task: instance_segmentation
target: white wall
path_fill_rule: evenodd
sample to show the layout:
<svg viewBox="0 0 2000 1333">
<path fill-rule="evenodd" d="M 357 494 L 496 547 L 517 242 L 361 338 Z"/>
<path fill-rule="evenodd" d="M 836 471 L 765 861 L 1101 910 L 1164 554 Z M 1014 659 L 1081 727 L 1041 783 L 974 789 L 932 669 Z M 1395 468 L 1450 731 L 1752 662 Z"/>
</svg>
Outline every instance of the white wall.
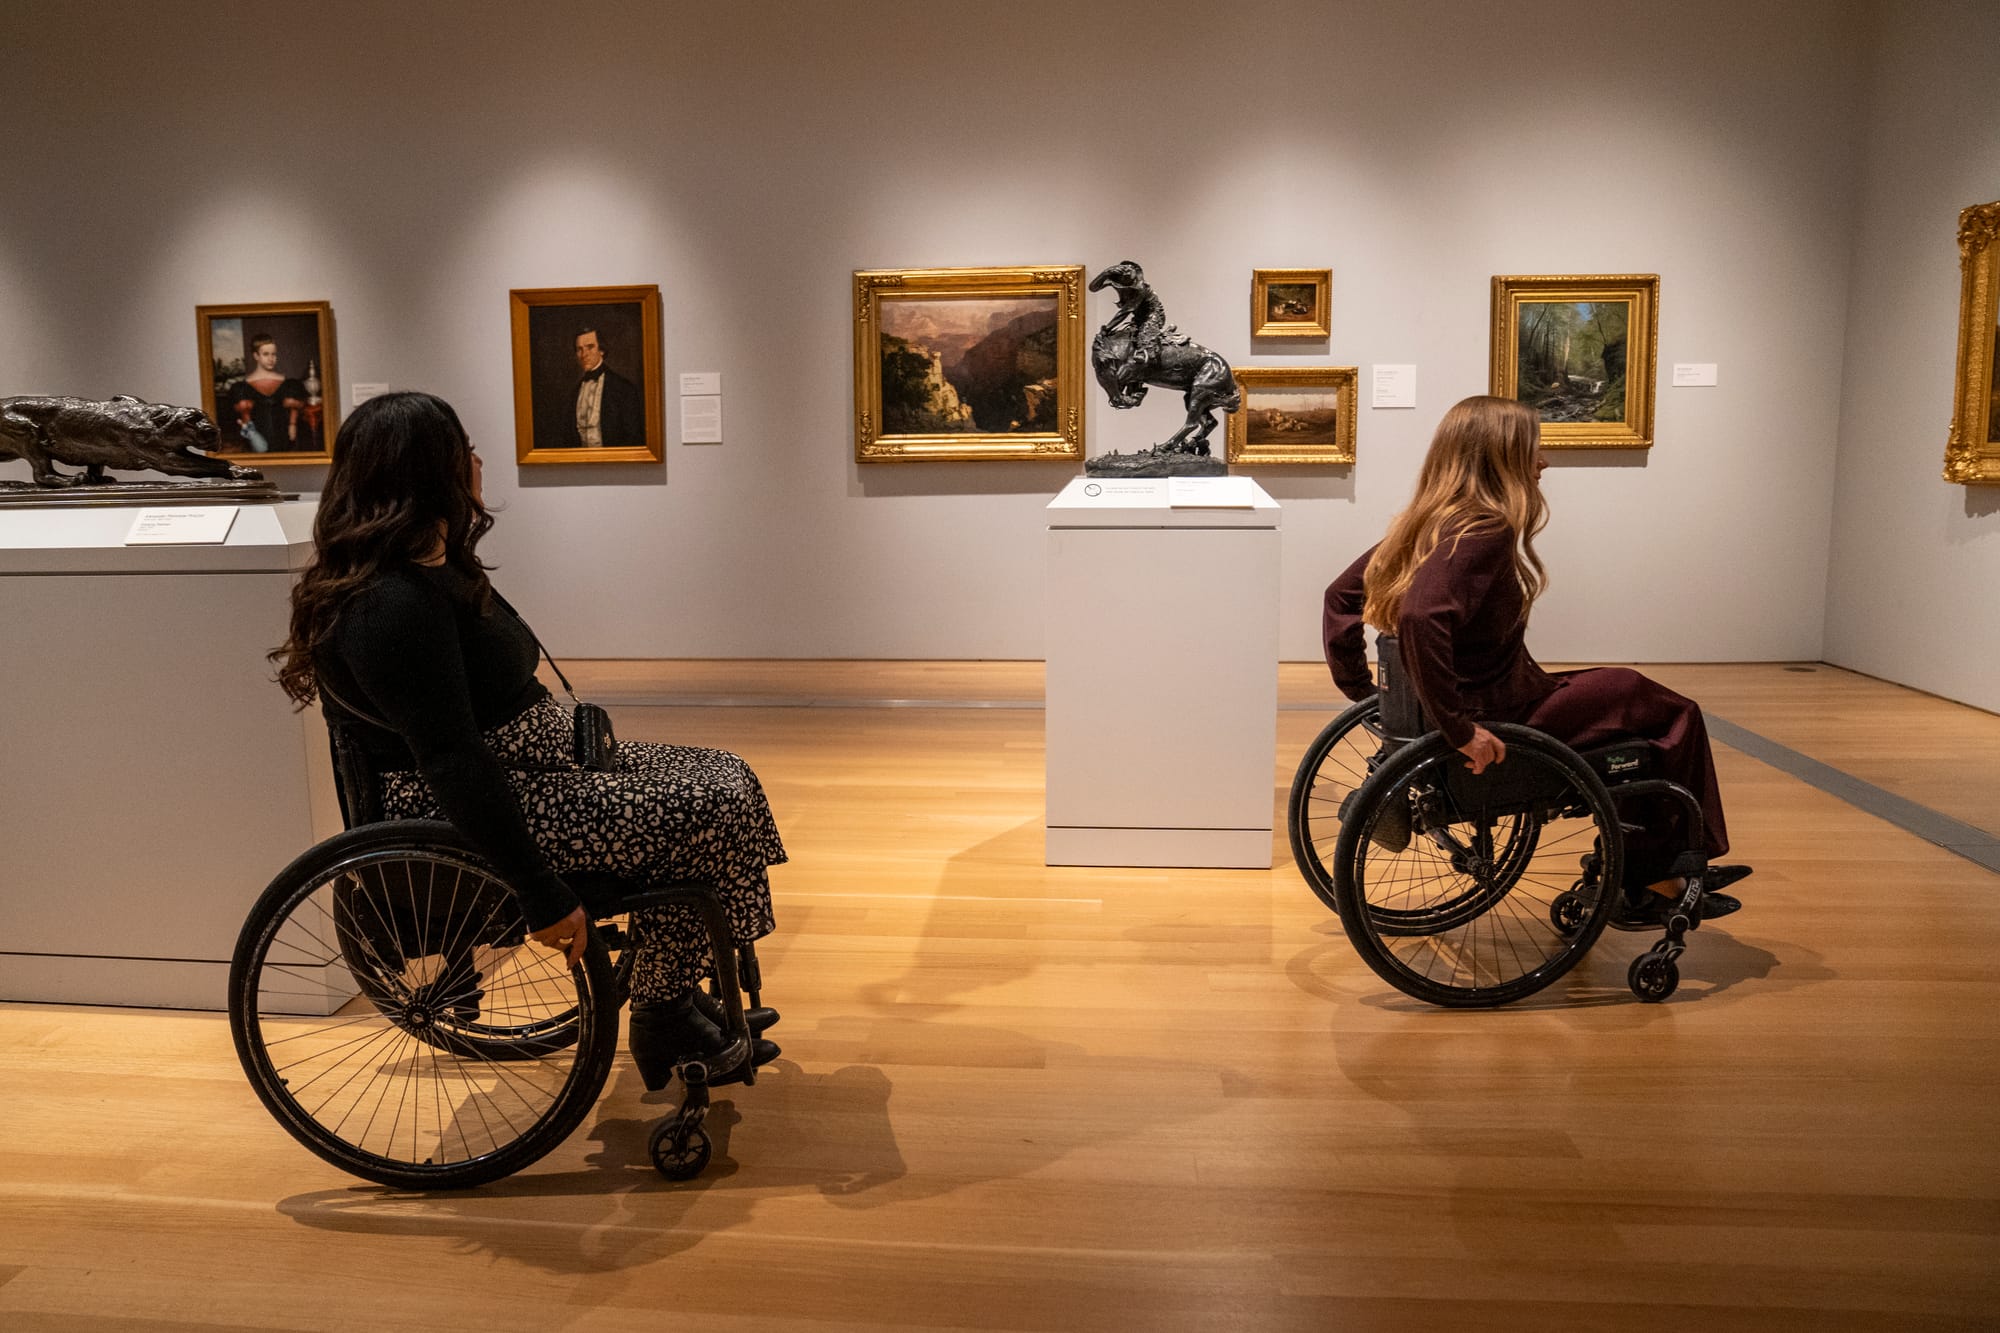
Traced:
<svg viewBox="0 0 2000 1333">
<path fill-rule="evenodd" d="M 1885 9 L 1871 38 L 1877 53 L 1869 93 L 1846 351 L 1826 643 L 1827 660 L 1993 710 L 2000 710 L 2000 487 L 1947 485 L 1940 476 L 1952 405 L 1960 276 L 1954 233 L 1959 209 L 2000 199 L 2000 9 L 1976 0 L 1914 0 Z"/>
<path fill-rule="evenodd" d="M 1142 261 L 1180 327 L 1244 364 L 1417 362 L 1419 410 L 1362 412 L 1355 468 L 1257 473 L 1285 504 L 1284 655 L 1316 658 L 1319 590 L 1405 500 L 1431 426 L 1447 404 L 1486 387 L 1489 276 L 1500 273 L 1653 271 L 1663 275 L 1660 360 L 1720 362 L 1721 388 L 1662 391 L 1651 454 L 1564 455 L 1548 479 L 1556 520 L 1542 547 L 1556 576 L 1533 639 L 1550 660 L 1812 659 L 1820 655 L 1864 19 L 1858 5 L 1811 3 L 1298 3 L 720 4 L 327 3 L 276 15 L 268 6 L 82 3 L 10 13 L 0 149 L 16 187 L 0 193 L 0 390 L 198 400 L 192 307 L 204 302 L 326 298 L 337 311 L 341 378 L 431 389 L 454 401 L 489 457 L 487 486 L 507 507 L 489 546 L 505 587 L 560 651 L 577 655 L 1039 657 L 1043 503 L 1075 469 L 1055 464 L 853 464 L 849 273 L 859 267 Z M 728 444 L 670 448 L 666 467 L 513 468 L 507 288 L 653 281 L 664 289 L 665 369 L 725 372 Z M 1333 268 L 1333 337 L 1309 354 L 1250 356 L 1247 289 L 1253 265 Z M 1115 415 L 1091 388 L 1092 449 L 1146 444 L 1178 422 L 1169 400 Z"/>
</svg>

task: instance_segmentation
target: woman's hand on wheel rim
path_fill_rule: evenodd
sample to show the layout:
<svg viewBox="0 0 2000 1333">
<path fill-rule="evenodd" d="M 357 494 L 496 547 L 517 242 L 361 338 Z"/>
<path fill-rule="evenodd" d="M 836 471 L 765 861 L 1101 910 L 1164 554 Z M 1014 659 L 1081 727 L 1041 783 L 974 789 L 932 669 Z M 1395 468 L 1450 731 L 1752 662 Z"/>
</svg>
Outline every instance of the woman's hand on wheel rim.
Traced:
<svg viewBox="0 0 2000 1333">
<path fill-rule="evenodd" d="M 1482 726 L 1474 724 L 1473 734 L 1466 744 L 1457 748 L 1469 759 L 1471 774 L 1481 775 L 1488 766 L 1505 761 L 1506 747 L 1500 739 Z"/>
<path fill-rule="evenodd" d="M 574 966 L 582 961 L 588 942 L 588 921 L 583 909 L 580 905 L 564 919 L 530 934 L 529 938 L 535 942 L 563 953 L 569 965 Z"/>
</svg>

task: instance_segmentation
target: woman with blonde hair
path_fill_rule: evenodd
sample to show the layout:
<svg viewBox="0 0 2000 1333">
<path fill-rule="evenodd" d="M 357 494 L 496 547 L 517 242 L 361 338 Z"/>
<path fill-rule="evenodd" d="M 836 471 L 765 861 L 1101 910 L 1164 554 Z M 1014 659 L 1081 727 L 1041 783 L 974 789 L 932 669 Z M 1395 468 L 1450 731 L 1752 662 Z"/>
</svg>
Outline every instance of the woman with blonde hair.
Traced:
<svg viewBox="0 0 2000 1333">
<path fill-rule="evenodd" d="M 1550 673 L 1538 666 L 1524 645 L 1529 611 L 1549 580 L 1533 543 L 1549 517 L 1539 482 L 1546 463 L 1539 446 L 1539 420 L 1532 408 L 1513 400 L 1476 395 L 1446 412 L 1424 461 L 1413 500 L 1391 523 L 1383 540 L 1363 554 L 1325 590 L 1323 622 L 1324 652 L 1337 686 L 1352 700 L 1376 693 L 1365 655 L 1363 623 L 1396 636 L 1408 677 L 1431 723 L 1467 758 L 1474 774 L 1505 760 L 1506 748 L 1482 722 L 1513 722 L 1540 730 L 1578 749 L 1636 736 L 1653 743 L 1664 775 L 1695 793 L 1703 807 L 1704 851 L 1712 862 L 1727 852 L 1728 837 L 1711 753 L 1700 706 L 1633 670 L 1612 668 Z M 1627 924 L 1657 920 L 1686 886 L 1670 869 L 1689 841 L 1676 802 L 1654 798 L 1639 815 L 1646 829 L 1627 840 Z M 1704 918 L 1726 915 L 1742 905 L 1734 897 L 1711 891 L 1703 899 Z M 1749 867 L 1710 865 L 1710 890 L 1747 876 Z"/>
</svg>

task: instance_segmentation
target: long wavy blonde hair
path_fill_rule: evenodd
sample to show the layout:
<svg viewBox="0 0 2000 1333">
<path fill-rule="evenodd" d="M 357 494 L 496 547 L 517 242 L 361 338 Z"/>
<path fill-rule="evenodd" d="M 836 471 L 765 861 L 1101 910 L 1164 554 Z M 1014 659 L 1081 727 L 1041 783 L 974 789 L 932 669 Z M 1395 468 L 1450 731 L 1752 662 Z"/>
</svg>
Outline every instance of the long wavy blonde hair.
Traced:
<svg viewBox="0 0 2000 1333">
<path fill-rule="evenodd" d="M 1440 422 L 1421 469 L 1414 499 L 1393 521 L 1366 569 L 1364 619 L 1378 629 L 1394 633 L 1405 596 L 1420 565 L 1446 539 L 1503 527 L 1515 536 L 1514 565 L 1524 601 L 1522 618 L 1548 584 L 1547 574 L 1532 542 L 1547 523 L 1547 509 L 1535 475 L 1540 421 L 1533 409 L 1517 401 L 1484 395 L 1465 399 L 1451 408 Z"/>
</svg>

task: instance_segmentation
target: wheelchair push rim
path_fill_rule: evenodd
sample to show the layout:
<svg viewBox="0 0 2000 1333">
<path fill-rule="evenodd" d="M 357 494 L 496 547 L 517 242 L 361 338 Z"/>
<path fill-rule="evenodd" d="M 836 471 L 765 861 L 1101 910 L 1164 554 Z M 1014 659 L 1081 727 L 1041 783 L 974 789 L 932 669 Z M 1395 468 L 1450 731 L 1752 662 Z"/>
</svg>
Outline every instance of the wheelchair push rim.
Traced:
<svg viewBox="0 0 2000 1333">
<path fill-rule="evenodd" d="M 1287 800 L 1287 830 L 1294 862 L 1311 891 L 1330 909 L 1339 911 L 1330 863 L 1339 837 L 1342 813 L 1351 797 L 1373 770 L 1383 742 L 1379 721 L 1379 695 L 1353 704 L 1326 724 L 1301 757 Z"/>
<path fill-rule="evenodd" d="M 264 893 L 246 922 L 232 962 L 229 992 L 231 1029 L 241 1063 L 260 1099 L 289 1133 L 321 1158 L 364 1178 L 403 1188 L 461 1188 L 499 1178 L 540 1159 L 574 1130 L 604 1087 L 618 1035 L 611 966 L 601 943 L 593 939 L 581 966 L 568 968 L 557 953 L 526 942 L 518 901 L 447 825 L 406 823 L 368 826 L 330 840 L 293 863 Z"/>
<path fill-rule="evenodd" d="M 1463 757 L 1438 734 L 1407 745 L 1383 762 L 1356 796 L 1336 848 L 1334 876 L 1343 927 L 1363 960 L 1385 981 L 1415 998 L 1454 1008 L 1504 1004 L 1541 990 L 1573 968 L 1601 934 L 1614 908 L 1622 857 L 1620 828 L 1611 797 L 1585 762 L 1546 735 L 1518 726 L 1494 725 L 1509 755 L 1484 781 L 1470 777 Z M 1405 802 L 1412 814 L 1408 846 L 1394 851 L 1371 838 L 1393 802 Z"/>
</svg>

